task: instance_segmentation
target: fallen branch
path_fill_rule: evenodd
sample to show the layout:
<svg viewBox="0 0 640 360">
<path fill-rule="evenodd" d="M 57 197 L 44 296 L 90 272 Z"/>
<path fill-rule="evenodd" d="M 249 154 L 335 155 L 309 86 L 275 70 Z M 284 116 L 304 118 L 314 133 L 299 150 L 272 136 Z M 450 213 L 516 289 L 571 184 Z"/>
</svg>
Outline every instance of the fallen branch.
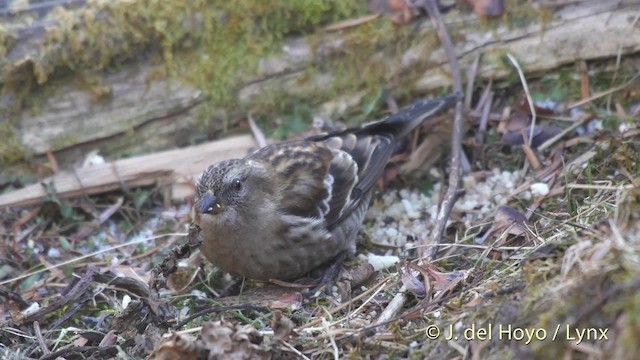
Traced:
<svg viewBox="0 0 640 360">
<path fill-rule="evenodd" d="M 161 152 L 143 156 L 125 159 L 98 165 L 93 165 L 70 171 L 63 171 L 43 180 L 38 184 L 34 184 L 9 193 L 0 195 L 0 211 L 12 207 L 34 205 L 41 202 L 47 193 L 41 184 L 52 185 L 58 198 L 71 198 L 83 195 L 92 195 L 119 189 L 127 190 L 133 187 L 156 185 L 171 185 L 172 199 L 181 201 L 193 194 L 193 181 L 208 166 L 216 162 L 236 157 L 244 157 L 251 149 L 256 147 L 256 143 L 250 135 L 245 135 L 185 148 Z"/>
<path fill-rule="evenodd" d="M 428 252 L 426 259 L 433 259 L 442 240 L 442 238 L 450 212 L 459 196 L 459 186 L 461 174 L 463 114 L 464 105 L 461 99 L 456 103 L 451 146 L 452 151 L 451 166 L 449 177 L 449 186 L 436 218 L 435 227 L 432 233 L 431 244 L 433 245 Z M 453 83 L 453 89 L 455 93 L 462 94 L 462 85 L 460 68 L 454 48 L 435 0 L 425 0 L 420 4 L 415 6 L 421 6 L 426 9 L 431 19 L 449 59 Z M 396 316 L 404 305 L 406 301 L 406 287 L 402 286 L 400 290 L 385 309 L 376 321 L 374 325 L 385 323 Z"/>
</svg>

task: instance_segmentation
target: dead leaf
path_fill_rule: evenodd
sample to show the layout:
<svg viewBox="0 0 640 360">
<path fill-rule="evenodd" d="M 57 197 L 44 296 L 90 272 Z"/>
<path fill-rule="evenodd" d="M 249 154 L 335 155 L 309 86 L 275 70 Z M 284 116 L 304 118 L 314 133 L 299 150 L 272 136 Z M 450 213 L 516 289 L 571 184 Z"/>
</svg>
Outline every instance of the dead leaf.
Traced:
<svg viewBox="0 0 640 360">
<path fill-rule="evenodd" d="M 271 327 L 274 332 L 274 336 L 278 339 L 283 341 L 287 339 L 292 332 L 295 327 L 295 325 L 292 320 L 282 315 L 281 311 L 275 311 L 271 323 Z"/>
<path fill-rule="evenodd" d="M 48 164 L 53 173 L 57 173 L 59 170 L 58 162 L 57 161 L 54 154 L 53 153 L 50 149 L 47 149 L 46 154 L 49 163 Z"/>
<path fill-rule="evenodd" d="M 412 275 L 409 271 L 404 271 L 401 277 L 402 284 L 408 289 L 406 290 L 418 297 L 423 297 L 427 295 L 427 291 L 422 281 L 421 281 L 416 277 Z"/>
<path fill-rule="evenodd" d="M 434 264 L 426 263 L 421 266 L 411 263 L 407 263 L 407 267 L 421 273 L 425 279 L 428 279 L 429 286 L 432 286 L 435 291 L 442 291 L 446 289 L 451 289 L 462 280 L 464 273 L 460 271 L 446 272 L 441 272 Z"/>
<path fill-rule="evenodd" d="M 505 133 L 510 132 L 516 132 L 518 133 L 529 126 L 531 122 L 530 114 L 522 110 L 519 109 L 512 112 L 508 115 L 508 119 L 504 122 L 504 126 L 501 128 L 501 132 Z"/>
<path fill-rule="evenodd" d="M 509 234 L 517 236 L 527 233 L 527 228 L 526 224 L 527 218 L 520 212 L 508 206 L 500 206 L 496 208 L 494 215 L 494 221 L 491 227 L 478 242 L 481 244 L 485 242 L 488 237 L 497 232 L 505 231 Z"/>
<path fill-rule="evenodd" d="M 562 132 L 562 129 L 552 125 L 536 125 L 534 128 L 532 141 L 531 142 L 531 147 L 536 148 L 557 135 Z M 503 134 L 502 141 L 506 142 L 512 145 L 521 145 L 525 143 L 525 137 L 523 136 L 523 132 L 527 138 L 530 133 L 530 127 L 517 131 L 507 132 Z"/>
<path fill-rule="evenodd" d="M 352 287 L 359 286 L 373 279 L 377 273 L 374 268 L 370 263 L 362 263 L 356 268 L 351 271 L 350 270 L 351 282 Z"/>
<path fill-rule="evenodd" d="M 262 344 L 263 337 L 257 329 L 250 325 L 244 325 L 234 324 L 225 320 L 221 321 L 210 321 L 203 324 L 201 335 L 201 343 L 205 350 L 208 350 L 209 354 L 208 358 L 251 359 L 272 359 L 267 347 Z"/>
<path fill-rule="evenodd" d="M 272 310 L 279 309 L 288 309 L 293 311 L 301 308 L 303 297 L 300 292 L 290 292 L 282 295 L 279 299 L 272 302 L 267 306 Z"/>
<path fill-rule="evenodd" d="M 174 333 L 167 341 L 165 341 L 149 355 L 148 359 L 161 360 L 167 360 L 180 359 L 193 360 L 198 359 L 198 345 L 196 339 L 188 335 L 183 334 L 179 335 Z"/>
<path fill-rule="evenodd" d="M 414 14 L 407 1 L 403 0 L 369 0 L 368 5 L 369 10 L 373 13 L 390 15 L 392 22 L 398 25 L 403 25 L 409 23 L 414 18 Z"/>
<path fill-rule="evenodd" d="M 74 346 L 85 346 L 89 341 L 90 340 L 81 335 L 79 337 L 75 339 L 72 343 Z"/>
<path fill-rule="evenodd" d="M 503 15 L 504 11 L 504 0 L 467 0 L 468 3 L 473 6 L 473 10 L 476 14 L 484 16 L 493 16 L 498 17 Z"/>
<path fill-rule="evenodd" d="M 191 269 L 183 266 L 179 266 L 176 272 L 171 274 L 168 276 L 166 284 L 168 288 L 177 293 L 181 293 L 185 291 L 193 281 L 195 278 L 195 273 L 198 272 Z"/>
<path fill-rule="evenodd" d="M 413 13 L 409 10 L 405 10 L 407 11 L 398 12 L 393 15 L 391 19 L 392 22 L 397 25 L 404 25 L 410 23 L 413 18 Z"/>
<path fill-rule="evenodd" d="M 100 347 L 115 345 L 117 338 L 117 334 L 114 330 L 110 330 L 103 338 L 99 344 Z"/>
</svg>

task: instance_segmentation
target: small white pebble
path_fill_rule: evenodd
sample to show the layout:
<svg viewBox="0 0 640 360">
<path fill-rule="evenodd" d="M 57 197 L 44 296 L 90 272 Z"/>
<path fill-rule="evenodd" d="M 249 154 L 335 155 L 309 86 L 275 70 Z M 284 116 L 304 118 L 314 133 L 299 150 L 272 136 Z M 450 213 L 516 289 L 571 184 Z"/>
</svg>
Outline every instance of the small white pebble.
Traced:
<svg viewBox="0 0 640 360">
<path fill-rule="evenodd" d="M 406 213 L 410 213 L 414 212 L 413 206 L 412 205 L 410 201 L 405 198 L 401 200 L 402 204 L 404 207 Z"/>
<path fill-rule="evenodd" d="M 519 195 L 519 199 L 520 198 L 524 200 L 530 200 L 532 199 L 532 195 L 530 191 L 524 191 Z"/>
<path fill-rule="evenodd" d="M 122 308 L 123 310 L 126 309 L 131 302 L 132 299 L 131 298 L 129 295 L 124 295 L 122 301 Z"/>
<path fill-rule="evenodd" d="M 390 238 L 395 238 L 398 234 L 398 233 L 397 229 L 393 228 L 389 227 L 391 228 L 387 228 L 385 232 L 386 232 L 386 236 Z"/>
<path fill-rule="evenodd" d="M 624 122 L 619 124 L 618 129 L 619 133 L 625 133 L 630 127 L 630 125 L 628 123 Z"/>
<path fill-rule="evenodd" d="M 547 184 L 545 183 L 535 183 L 530 186 L 531 191 L 534 196 L 544 196 L 548 194 L 549 194 L 549 188 Z"/>
<path fill-rule="evenodd" d="M 206 295 L 203 291 L 197 290 L 193 290 L 189 293 L 198 299 L 203 300 L 208 299 L 207 293 Z"/>
<path fill-rule="evenodd" d="M 475 187 L 476 185 L 476 180 L 474 176 L 472 175 L 467 176 L 463 177 L 463 186 L 465 189 L 469 189 Z"/>
<path fill-rule="evenodd" d="M 370 253 L 368 256 L 368 261 L 373 267 L 377 271 L 385 269 L 399 262 L 401 260 L 396 256 L 383 256 L 377 255 Z"/>
<path fill-rule="evenodd" d="M 22 314 L 26 316 L 31 314 L 39 310 L 40 308 L 39 304 L 35 302 L 33 303 L 23 311 L 22 310 Z"/>
<path fill-rule="evenodd" d="M 55 247 L 51 247 L 47 252 L 47 258 L 56 258 L 60 257 L 61 254 L 59 249 Z"/>
</svg>

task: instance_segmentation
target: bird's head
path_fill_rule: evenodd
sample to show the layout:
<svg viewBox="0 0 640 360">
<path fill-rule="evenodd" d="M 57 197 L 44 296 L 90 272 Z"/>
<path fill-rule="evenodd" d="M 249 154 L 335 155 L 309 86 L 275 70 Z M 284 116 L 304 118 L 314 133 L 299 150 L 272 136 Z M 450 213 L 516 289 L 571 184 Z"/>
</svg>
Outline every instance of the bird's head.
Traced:
<svg viewBox="0 0 640 360">
<path fill-rule="evenodd" d="M 271 191 L 269 172 L 268 168 L 261 162 L 252 160 L 239 159 L 225 161 L 212 165 L 205 170 L 196 182 L 196 191 L 193 212 L 194 217 L 209 216 L 222 217 L 228 220 L 239 220 L 237 215 L 243 215 L 249 209 L 261 205 L 263 199 L 268 196 Z"/>
</svg>

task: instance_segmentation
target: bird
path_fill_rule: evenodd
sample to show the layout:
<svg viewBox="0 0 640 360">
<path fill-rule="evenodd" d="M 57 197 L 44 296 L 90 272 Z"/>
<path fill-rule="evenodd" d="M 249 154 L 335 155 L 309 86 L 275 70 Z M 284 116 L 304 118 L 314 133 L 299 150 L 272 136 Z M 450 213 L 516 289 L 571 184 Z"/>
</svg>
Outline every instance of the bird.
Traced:
<svg viewBox="0 0 640 360">
<path fill-rule="evenodd" d="M 275 279 L 285 281 L 300 279 L 315 269 L 325 267 L 335 258 L 355 255 L 357 234 L 361 227 L 372 196 L 374 186 L 381 176 L 397 142 L 428 119 L 455 103 L 461 96 L 454 94 L 436 99 L 421 99 L 413 102 L 407 107 L 380 120 L 363 125 L 269 145 L 257 150 L 243 158 L 222 161 L 207 167 L 196 181 L 191 218 L 199 230 L 202 240 L 201 251 L 208 260 L 225 272 L 260 281 Z"/>
</svg>

